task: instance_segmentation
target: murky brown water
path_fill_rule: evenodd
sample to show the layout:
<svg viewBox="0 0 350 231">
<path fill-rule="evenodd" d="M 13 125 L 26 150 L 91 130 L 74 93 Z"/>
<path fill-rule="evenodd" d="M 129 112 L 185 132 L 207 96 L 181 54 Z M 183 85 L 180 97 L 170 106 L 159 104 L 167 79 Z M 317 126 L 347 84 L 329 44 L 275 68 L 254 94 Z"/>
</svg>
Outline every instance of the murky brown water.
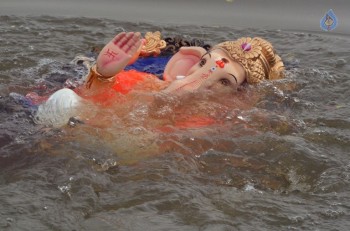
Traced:
<svg viewBox="0 0 350 231">
<path fill-rule="evenodd" d="M 306 32 L 258 30 L 223 27 L 212 27 L 136 24 L 114 21 L 82 18 L 30 17 L 1 16 L 0 33 L 0 122 L 0 230 L 7 230 L 347 230 L 349 226 L 349 197 L 350 163 L 348 155 L 350 135 L 349 107 L 350 67 L 349 37 L 326 33 L 314 34 Z M 101 112 L 112 126 L 107 127 L 84 124 L 56 129 L 35 125 L 31 117 L 32 108 L 23 106 L 14 93 L 23 94 L 33 91 L 46 94 L 60 88 L 65 79 L 80 76 L 82 72 L 68 64 L 76 55 L 88 53 L 92 46 L 103 46 L 113 35 L 123 30 L 144 32 L 158 30 L 169 37 L 176 34 L 203 39 L 211 44 L 244 36 L 262 36 L 271 41 L 288 65 L 287 79 L 248 88 L 231 98 L 224 98 L 219 95 L 206 95 L 181 98 L 157 99 L 151 103 L 149 95 L 132 95 L 133 100 L 114 111 L 106 110 Z M 186 120 L 193 115 L 208 115 L 220 121 L 217 125 L 196 129 L 180 129 L 175 120 L 182 116 Z M 170 127 L 172 132 L 164 132 L 164 126 Z"/>
</svg>

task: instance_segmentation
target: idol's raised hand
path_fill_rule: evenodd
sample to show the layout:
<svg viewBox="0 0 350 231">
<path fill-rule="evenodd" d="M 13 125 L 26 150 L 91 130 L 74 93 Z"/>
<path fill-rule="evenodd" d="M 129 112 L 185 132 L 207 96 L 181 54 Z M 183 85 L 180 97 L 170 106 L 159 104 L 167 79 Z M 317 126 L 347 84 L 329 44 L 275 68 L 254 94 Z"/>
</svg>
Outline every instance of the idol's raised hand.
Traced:
<svg viewBox="0 0 350 231">
<path fill-rule="evenodd" d="M 142 45 L 141 40 L 141 36 L 139 32 L 122 32 L 117 35 L 107 44 L 103 48 L 98 56 L 96 64 L 97 72 L 105 77 L 109 77 L 113 76 L 125 68 L 125 67 L 129 62 L 138 57 Z"/>
</svg>

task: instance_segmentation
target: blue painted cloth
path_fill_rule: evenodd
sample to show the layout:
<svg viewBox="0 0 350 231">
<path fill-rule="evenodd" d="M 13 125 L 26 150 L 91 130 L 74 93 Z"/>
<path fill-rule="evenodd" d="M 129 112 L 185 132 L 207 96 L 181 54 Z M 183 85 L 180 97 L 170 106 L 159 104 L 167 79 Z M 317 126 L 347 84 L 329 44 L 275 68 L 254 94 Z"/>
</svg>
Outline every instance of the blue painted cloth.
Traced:
<svg viewBox="0 0 350 231">
<path fill-rule="evenodd" d="M 156 57 L 144 57 L 140 58 L 134 63 L 133 64 L 126 67 L 125 70 L 131 70 L 131 69 L 156 75 L 158 77 L 161 79 L 166 65 L 170 59 L 172 57 L 170 56 L 160 56 Z"/>
</svg>

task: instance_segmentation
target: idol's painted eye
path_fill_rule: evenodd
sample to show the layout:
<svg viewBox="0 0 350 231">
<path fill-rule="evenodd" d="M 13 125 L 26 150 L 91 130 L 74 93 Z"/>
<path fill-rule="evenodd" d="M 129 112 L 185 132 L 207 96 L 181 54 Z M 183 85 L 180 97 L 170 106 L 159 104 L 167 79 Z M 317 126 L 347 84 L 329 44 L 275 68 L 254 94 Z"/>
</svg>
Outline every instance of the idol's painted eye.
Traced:
<svg viewBox="0 0 350 231">
<path fill-rule="evenodd" d="M 228 62 L 230 61 L 225 58 L 220 59 L 225 63 L 230 63 Z"/>
<path fill-rule="evenodd" d="M 209 70 L 214 71 L 216 70 L 216 67 L 210 67 L 212 68 Z"/>
<path fill-rule="evenodd" d="M 220 84 L 225 85 L 223 86 L 227 86 L 231 85 L 231 81 L 226 78 L 223 78 L 219 80 Z"/>
<path fill-rule="evenodd" d="M 206 64 L 206 58 L 205 60 L 204 58 L 200 60 L 199 66 L 202 67 Z"/>
</svg>

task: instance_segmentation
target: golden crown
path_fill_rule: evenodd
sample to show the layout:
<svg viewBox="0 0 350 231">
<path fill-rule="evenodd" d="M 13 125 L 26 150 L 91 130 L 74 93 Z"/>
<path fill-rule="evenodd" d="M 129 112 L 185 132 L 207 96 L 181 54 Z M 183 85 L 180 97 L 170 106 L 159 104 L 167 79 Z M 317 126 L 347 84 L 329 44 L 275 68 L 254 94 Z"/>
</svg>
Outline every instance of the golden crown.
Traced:
<svg viewBox="0 0 350 231">
<path fill-rule="evenodd" d="M 154 55 L 152 56 L 157 56 L 162 52 L 160 51 L 166 47 L 166 42 L 163 40 L 162 39 L 161 33 L 158 31 L 154 32 L 148 32 L 145 34 L 144 43 L 141 51 L 140 56 L 149 56 Z"/>
<path fill-rule="evenodd" d="M 234 41 L 227 41 L 217 45 L 212 49 L 220 49 L 224 51 L 235 61 L 241 64 L 245 70 L 246 74 L 246 78 L 248 83 L 258 83 L 265 79 L 278 79 L 283 78 L 284 65 L 280 57 L 275 52 L 271 44 L 267 41 L 261 38 L 257 37 L 253 38 L 248 37 L 244 37 Z"/>
</svg>

